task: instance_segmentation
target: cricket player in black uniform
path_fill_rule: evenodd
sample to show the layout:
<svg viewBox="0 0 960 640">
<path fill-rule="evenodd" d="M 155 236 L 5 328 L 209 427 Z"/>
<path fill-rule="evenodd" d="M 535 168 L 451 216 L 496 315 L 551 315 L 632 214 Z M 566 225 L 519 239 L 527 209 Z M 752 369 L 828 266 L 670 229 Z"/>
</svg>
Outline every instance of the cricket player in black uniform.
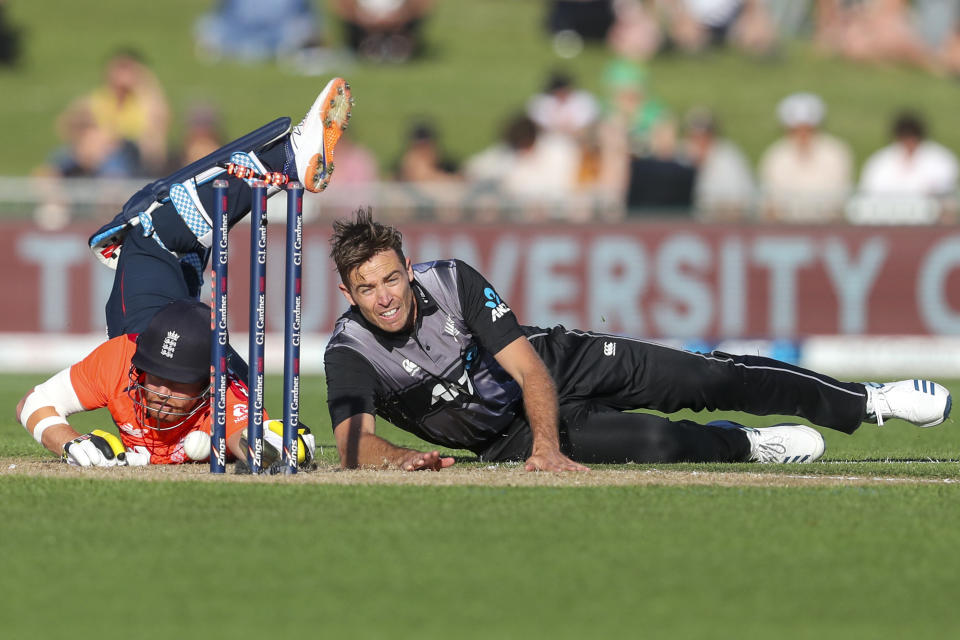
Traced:
<svg viewBox="0 0 960 640">
<path fill-rule="evenodd" d="M 403 252 L 400 231 L 374 221 L 369 210 L 358 212 L 354 220 L 335 222 L 331 253 L 342 280 L 340 288 L 351 307 L 338 321 L 325 353 L 328 403 L 342 467 L 391 466 L 406 470 L 441 469 L 454 464 L 453 458 L 395 446 L 375 434 L 375 414 L 433 444 L 472 451 L 485 461 L 526 460 L 526 470 L 587 471 L 581 463 L 747 462 L 812 462 L 824 454 L 824 440 L 817 430 L 794 423 L 755 429 L 727 421 L 702 424 L 627 411 L 646 408 L 670 414 L 681 409 L 734 410 L 759 415 L 795 415 L 821 426 L 852 434 L 865 420 L 879 423 L 897 417 L 923 427 L 938 425 L 950 414 L 951 396 L 943 386 L 923 379 L 880 384 L 844 382 L 773 359 L 714 352 L 702 355 L 636 339 L 556 327 L 548 329 L 520 325 L 510 308 L 483 276 L 459 259 L 412 265 Z"/>
</svg>

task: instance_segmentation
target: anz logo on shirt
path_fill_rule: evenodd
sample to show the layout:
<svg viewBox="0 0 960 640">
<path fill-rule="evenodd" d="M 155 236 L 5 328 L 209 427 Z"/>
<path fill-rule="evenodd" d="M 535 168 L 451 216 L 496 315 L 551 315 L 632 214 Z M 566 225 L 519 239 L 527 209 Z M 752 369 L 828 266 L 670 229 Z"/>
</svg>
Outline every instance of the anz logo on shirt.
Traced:
<svg viewBox="0 0 960 640">
<path fill-rule="evenodd" d="M 503 302 L 492 288 L 488 287 L 484 289 L 484 295 L 486 298 L 485 307 L 492 309 L 491 314 L 492 322 L 495 322 L 512 310 Z"/>
<path fill-rule="evenodd" d="M 439 383 L 434 386 L 431 393 L 431 406 L 442 400 L 449 402 L 453 401 L 462 393 L 468 396 L 474 396 L 474 388 L 469 376 L 469 372 L 465 370 L 455 383 Z"/>
</svg>

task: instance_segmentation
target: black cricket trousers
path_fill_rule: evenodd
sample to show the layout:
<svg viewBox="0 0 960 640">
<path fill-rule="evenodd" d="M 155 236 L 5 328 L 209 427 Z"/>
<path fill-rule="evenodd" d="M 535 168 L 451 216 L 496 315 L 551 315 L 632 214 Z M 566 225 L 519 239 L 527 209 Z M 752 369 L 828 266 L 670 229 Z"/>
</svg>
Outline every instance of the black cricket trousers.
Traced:
<svg viewBox="0 0 960 640">
<path fill-rule="evenodd" d="M 705 425 L 688 420 L 671 420 L 654 414 L 627 412 L 641 408 L 670 414 L 681 409 L 738 411 L 756 415 L 784 415 L 801 417 L 816 425 L 850 433 L 858 428 L 865 416 L 866 389 L 859 383 L 844 382 L 770 358 L 713 352 L 704 355 L 637 339 L 568 329 L 558 326 L 548 330 L 527 327 L 527 336 L 551 373 L 557 386 L 560 409 L 561 450 L 572 459 L 587 463 L 625 463 L 744 461 L 749 456 L 749 443 L 742 430 Z M 525 437 L 514 438 L 510 451 L 500 451 L 500 459 L 529 456 L 529 427 Z"/>
</svg>

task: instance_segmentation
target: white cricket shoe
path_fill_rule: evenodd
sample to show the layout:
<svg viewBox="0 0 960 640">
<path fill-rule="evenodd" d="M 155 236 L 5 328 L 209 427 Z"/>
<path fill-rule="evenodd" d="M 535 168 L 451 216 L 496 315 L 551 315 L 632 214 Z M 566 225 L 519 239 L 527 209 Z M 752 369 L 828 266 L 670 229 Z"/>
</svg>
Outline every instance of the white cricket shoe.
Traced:
<svg viewBox="0 0 960 640">
<path fill-rule="evenodd" d="M 891 418 L 900 418 L 920 427 L 930 427 L 940 424 L 949 416 L 952 405 L 951 394 L 946 388 L 932 381 L 914 379 L 884 383 L 865 383 L 867 394 L 866 410 L 867 420 L 882 426 L 885 420 Z"/>
<path fill-rule="evenodd" d="M 353 102 L 349 85 L 341 78 L 333 78 L 319 95 L 300 123 L 292 129 L 289 140 L 294 153 L 296 169 L 301 182 L 306 189 L 312 192 L 322 192 L 328 185 L 334 168 L 333 157 L 334 149 L 343 132 L 347 128 Z"/>
<path fill-rule="evenodd" d="M 749 461 L 763 463 L 810 463 L 820 458 L 825 450 L 825 443 L 821 434 L 811 427 L 795 424 L 784 424 L 759 429 L 743 427 L 751 446 Z"/>
</svg>

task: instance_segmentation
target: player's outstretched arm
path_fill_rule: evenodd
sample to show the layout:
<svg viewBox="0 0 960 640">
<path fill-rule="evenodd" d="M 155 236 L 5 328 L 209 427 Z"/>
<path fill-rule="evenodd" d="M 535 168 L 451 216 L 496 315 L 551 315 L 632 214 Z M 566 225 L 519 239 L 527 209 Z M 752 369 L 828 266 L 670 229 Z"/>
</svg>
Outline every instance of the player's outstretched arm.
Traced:
<svg viewBox="0 0 960 640">
<path fill-rule="evenodd" d="M 527 471 L 588 471 L 588 468 L 571 460 L 560 451 L 558 431 L 558 404 L 555 386 L 548 370 L 525 337 L 519 337 L 498 352 L 494 357 L 498 362 L 519 384 L 523 393 L 524 407 L 531 428 L 533 441 L 532 454 L 528 459 L 525 467 Z"/>
<path fill-rule="evenodd" d="M 16 416 L 27 432 L 40 444 L 58 456 L 62 455 L 64 445 L 81 435 L 69 425 L 66 416 L 76 412 L 85 410 L 78 398 L 70 377 L 69 366 L 27 392 L 16 407 Z"/>
<path fill-rule="evenodd" d="M 19 402 L 16 409 L 17 420 L 22 424 L 27 432 L 40 444 L 56 455 L 61 455 L 65 444 L 80 436 L 80 433 L 73 429 L 55 407 L 36 395 L 34 390 L 30 390 Z"/>
<path fill-rule="evenodd" d="M 39 443 L 53 453 L 71 464 L 84 467 L 97 466 L 139 466 L 149 464 L 150 456 L 146 450 L 127 450 L 120 438 L 113 434 L 99 429 L 82 435 L 69 424 L 65 416 L 87 410 L 80 402 L 72 385 L 69 367 L 31 390 L 20 400 L 16 408 L 16 417 L 30 435 Z"/>
<path fill-rule="evenodd" d="M 342 467 L 348 469 L 364 467 L 394 467 L 406 471 L 430 470 L 437 471 L 455 464 L 453 457 L 441 457 L 438 451 L 423 452 L 394 445 L 375 434 L 375 420 L 374 415 L 363 413 L 354 415 L 337 425 L 334 432 Z"/>
</svg>

